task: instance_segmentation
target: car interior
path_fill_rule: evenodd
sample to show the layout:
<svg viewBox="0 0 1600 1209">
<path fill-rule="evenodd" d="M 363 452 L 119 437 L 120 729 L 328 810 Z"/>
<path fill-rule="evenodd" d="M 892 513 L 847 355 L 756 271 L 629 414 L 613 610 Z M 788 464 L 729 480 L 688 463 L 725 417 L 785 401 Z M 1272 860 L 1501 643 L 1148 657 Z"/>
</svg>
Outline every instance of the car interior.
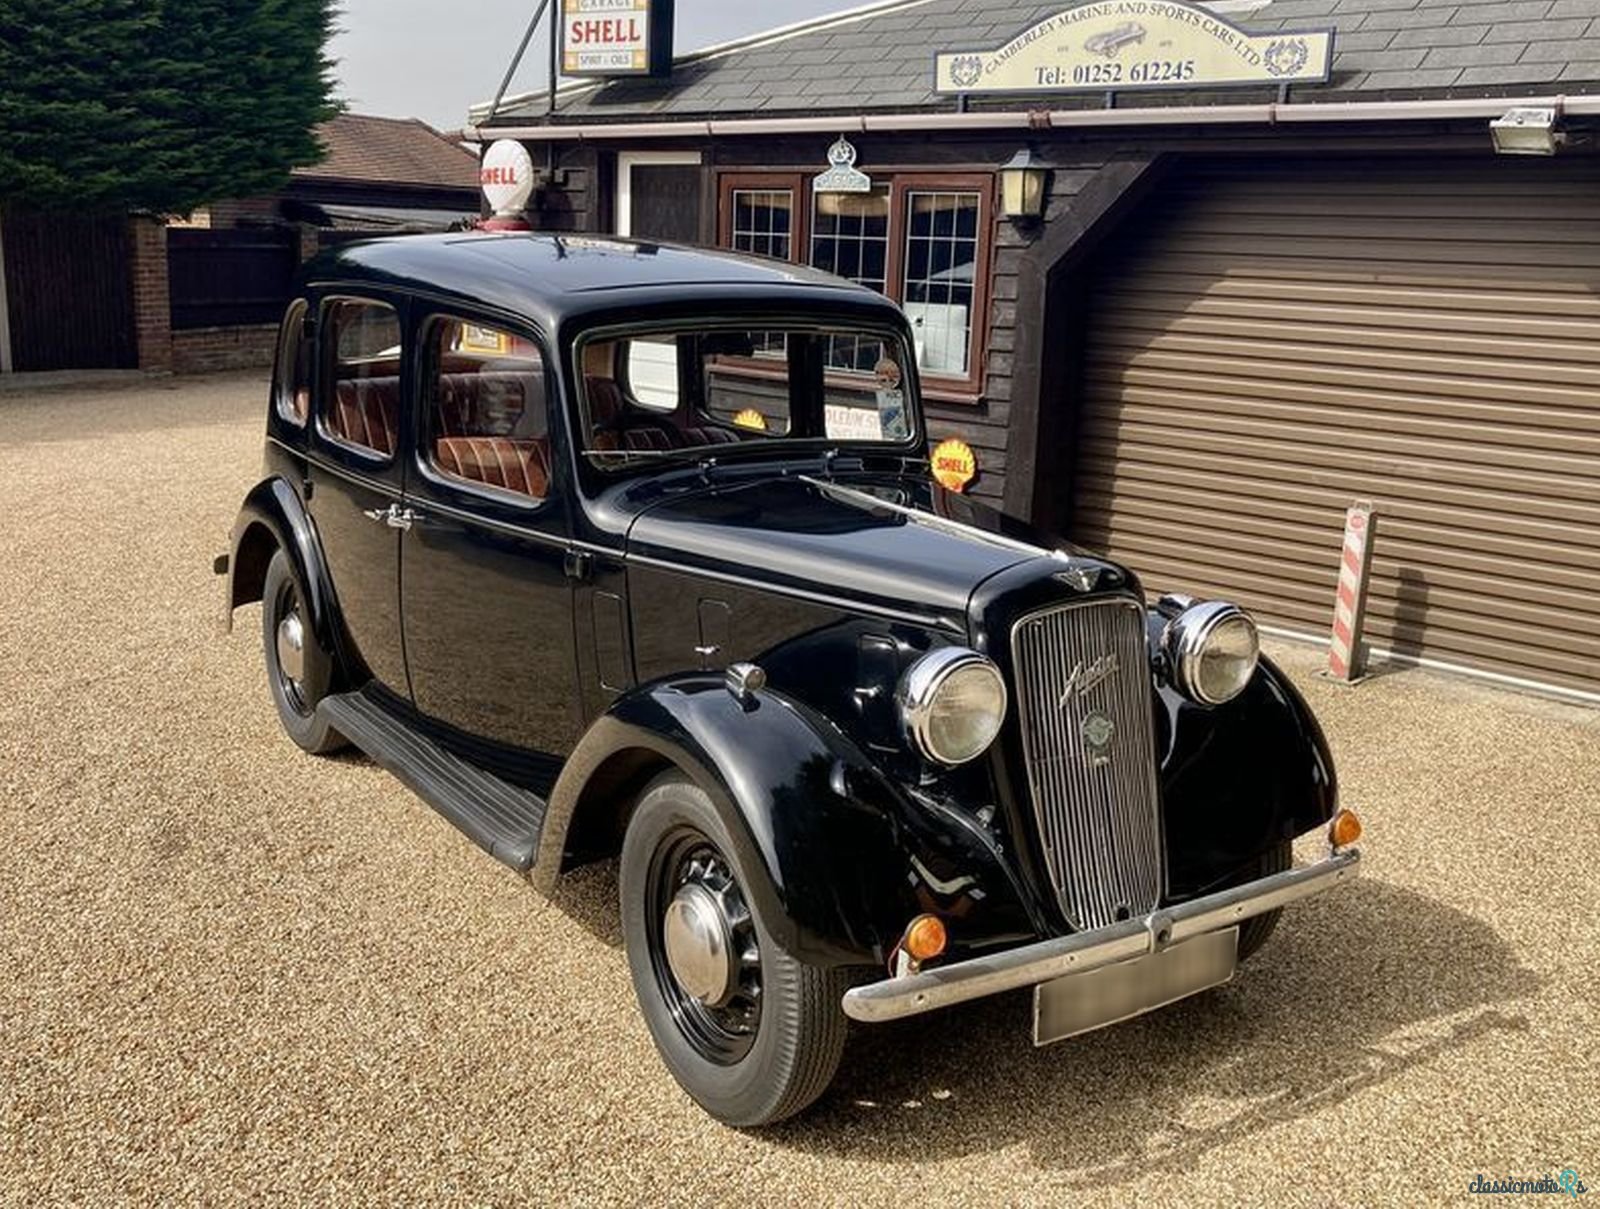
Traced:
<svg viewBox="0 0 1600 1209">
<path fill-rule="evenodd" d="M 422 438 L 436 469 L 448 476 L 538 500 L 547 495 L 550 473 L 548 418 L 544 366 L 538 347 L 520 337 L 452 319 L 439 319 L 429 327 L 428 389 L 422 418 L 429 428 Z M 326 426 L 337 439 L 384 457 L 392 456 L 397 445 L 401 392 L 398 349 L 390 345 L 369 356 L 346 356 L 343 339 L 335 368 L 335 388 Z"/>
</svg>

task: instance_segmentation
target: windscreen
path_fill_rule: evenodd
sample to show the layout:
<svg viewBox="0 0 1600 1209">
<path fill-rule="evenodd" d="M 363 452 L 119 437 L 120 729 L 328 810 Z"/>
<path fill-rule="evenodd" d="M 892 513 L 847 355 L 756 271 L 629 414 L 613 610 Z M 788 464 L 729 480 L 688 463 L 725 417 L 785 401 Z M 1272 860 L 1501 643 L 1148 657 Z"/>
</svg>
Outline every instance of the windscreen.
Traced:
<svg viewBox="0 0 1600 1209">
<path fill-rule="evenodd" d="M 685 326 L 592 337 L 580 345 L 585 452 L 596 466 L 616 468 L 683 452 L 697 457 L 709 450 L 797 442 L 907 444 L 917 435 L 913 389 L 904 369 L 911 361 L 897 334 L 839 327 L 765 327 L 757 329 Z"/>
</svg>

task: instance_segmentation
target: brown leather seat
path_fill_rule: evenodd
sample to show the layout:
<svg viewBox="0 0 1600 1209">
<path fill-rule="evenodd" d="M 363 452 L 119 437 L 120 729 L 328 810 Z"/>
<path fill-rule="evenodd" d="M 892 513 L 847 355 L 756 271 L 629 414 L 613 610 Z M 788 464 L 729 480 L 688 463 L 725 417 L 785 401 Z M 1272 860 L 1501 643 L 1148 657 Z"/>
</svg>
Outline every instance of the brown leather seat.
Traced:
<svg viewBox="0 0 1600 1209">
<path fill-rule="evenodd" d="M 628 450 L 661 451 L 682 447 L 685 443 L 679 430 L 667 424 L 629 412 L 621 389 L 614 380 L 590 375 L 585 380 L 593 432 L 590 447 L 605 450 L 624 448 Z"/>
<path fill-rule="evenodd" d="M 395 452 L 398 429 L 399 391 L 398 377 L 349 379 L 338 382 L 334 407 L 329 418 L 329 427 L 336 436 L 349 443 L 372 450 L 384 456 L 390 456 Z"/>
<path fill-rule="evenodd" d="M 545 395 L 543 378 L 538 372 L 492 371 L 444 374 L 440 376 L 435 408 L 439 434 L 444 436 L 497 435 L 531 438 L 545 434 Z"/>
<path fill-rule="evenodd" d="M 540 439 L 516 439 L 504 437 L 474 437 L 446 436 L 436 441 L 436 463 L 444 471 L 459 478 L 519 493 L 534 499 L 545 499 L 549 482 L 548 441 Z"/>
<path fill-rule="evenodd" d="M 696 427 L 683 430 L 687 445 L 692 446 L 737 443 L 744 439 L 737 433 L 728 429 L 717 427 Z"/>
</svg>

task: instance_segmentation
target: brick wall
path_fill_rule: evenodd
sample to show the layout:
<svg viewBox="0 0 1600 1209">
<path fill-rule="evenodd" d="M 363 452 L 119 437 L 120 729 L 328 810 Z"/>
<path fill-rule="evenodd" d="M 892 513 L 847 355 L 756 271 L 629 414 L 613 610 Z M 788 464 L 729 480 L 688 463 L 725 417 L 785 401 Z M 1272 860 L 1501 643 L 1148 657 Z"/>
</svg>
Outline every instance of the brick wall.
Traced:
<svg viewBox="0 0 1600 1209">
<path fill-rule="evenodd" d="M 171 370 L 178 374 L 198 374 L 270 367 L 273 362 L 277 329 L 275 325 L 203 328 L 173 333 L 171 339 Z"/>
<path fill-rule="evenodd" d="M 172 330 L 166 226 L 154 220 L 140 217 L 130 219 L 129 231 L 139 369 L 147 371 L 195 374 L 270 367 L 274 360 L 276 324 L 201 328 L 176 332 Z M 302 263 L 317 255 L 321 241 L 316 228 L 305 226 L 299 232 L 299 256 Z"/>
<path fill-rule="evenodd" d="M 137 363 L 140 370 L 160 372 L 172 370 L 173 353 L 168 282 L 167 233 L 165 225 L 154 219 L 140 216 L 129 219 L 130 269 L 133 279 Z"/>
</svg>

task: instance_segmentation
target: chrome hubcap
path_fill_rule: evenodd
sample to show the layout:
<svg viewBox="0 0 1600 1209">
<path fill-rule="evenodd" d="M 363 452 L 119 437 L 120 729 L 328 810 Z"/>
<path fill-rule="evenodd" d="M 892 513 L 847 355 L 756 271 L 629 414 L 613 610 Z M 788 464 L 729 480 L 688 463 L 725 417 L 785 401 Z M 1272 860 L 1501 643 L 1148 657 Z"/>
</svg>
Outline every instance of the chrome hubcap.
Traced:
<svg viewBox="0 0 1600 1209">
<path fill-rule="evenodd" d="M 736 966 L 732 951 L 732 924 L 719 901 L 705 885 L 696 883 L 683 886 L 666 909 L 663 925 L 663 940 L 669 967 L 675 979 L 686 994 L 706 1005 L 716 1007 L 726 1002 L 735 984 Z"/>
<path fill-rule="evenodd" d="M 701 833 L 687 825 L 664 837 L 651 860 L 645 910 L 652 925 L 648 942 L 657 989 L 685 1039 L 702 1058 L 719 1065 L 734 1065 L 749 1053 L 759 1030 L 762 994 L 761 957 L 755 921 L 729 863 Z"/>
<path fill-rule="evenodd" d="M 276 641 L 276 650 L 279 666 L 286 679 L 297 688 L 304 676 L 304 630 L 299 614 L 295 611 L 283 617 L 277 628 Z"/>
</svg>

